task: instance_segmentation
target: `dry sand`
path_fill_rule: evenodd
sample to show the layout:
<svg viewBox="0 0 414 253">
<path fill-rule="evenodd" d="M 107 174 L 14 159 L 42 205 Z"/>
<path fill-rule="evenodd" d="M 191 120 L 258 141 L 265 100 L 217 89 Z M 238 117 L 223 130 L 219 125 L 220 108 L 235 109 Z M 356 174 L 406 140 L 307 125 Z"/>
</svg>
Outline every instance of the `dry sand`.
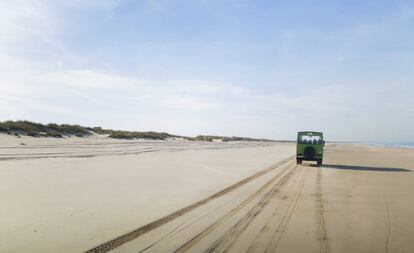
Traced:
<svg viewBox="0 0 414 253">
<path fill-rule="evenodd" d="M 294 145 L 287 143 L 262 144 L 258 143 L 121 142 L 100 138 L 55 140 L 2 136 L 0 160 L 0 199 L 3 204 L 0 209 L 0 252 L 81 252 L 89 249 L 93 252 L 341 252 L 414 252 L 414 149 L 373 147 L 358 145 L 327 145 L 324 166 L 320 168 L 308 165 L 298 166 L 288 157 L 294 154 Z"/>
<path fill-rule="evenodd" d="M 86 139 L 82 138 L 71 138 L 63 139 L 22 137 L 21 139 L 7 135 L 0 135 L 0 228 L 0 252 L 80 252 L 136 228 L 207 196 L 268 166 L 291 155 L 295 147 L 291 144 L 231 143 L 120 141 L 95 137 Z"/>
</svg>

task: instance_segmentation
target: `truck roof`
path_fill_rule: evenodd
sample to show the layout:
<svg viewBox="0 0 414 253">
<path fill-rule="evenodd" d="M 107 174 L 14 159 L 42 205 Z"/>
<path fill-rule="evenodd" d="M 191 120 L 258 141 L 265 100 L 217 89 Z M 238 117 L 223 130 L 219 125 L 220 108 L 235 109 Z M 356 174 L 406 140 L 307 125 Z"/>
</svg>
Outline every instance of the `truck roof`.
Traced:
<svg viewBox="0 0 414 253">
<path fill-rule="evenodd" d="M 323 133 L 322 132 L 310 131 L 300 131 L 299 130 L 298 135 L 301 134 L 307 134 L 311 133 L 313 135 L 323 135 Z"/>
</svg>

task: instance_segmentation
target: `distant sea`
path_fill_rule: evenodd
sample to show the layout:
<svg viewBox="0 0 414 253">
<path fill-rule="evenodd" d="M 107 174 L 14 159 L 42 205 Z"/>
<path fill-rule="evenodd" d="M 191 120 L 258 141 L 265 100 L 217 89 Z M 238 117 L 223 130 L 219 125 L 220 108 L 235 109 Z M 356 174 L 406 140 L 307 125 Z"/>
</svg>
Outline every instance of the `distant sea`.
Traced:
<svg viewBox="0 0 414 253">
<path fill-rule="evenodd" d="M 390 147 L 399 147 L 410 148 L 414 148 L 414 142 L 397 142 L 393 143 L 368 143 L 366 144 L 373 145 L 383 146 Z"/>
</svg>

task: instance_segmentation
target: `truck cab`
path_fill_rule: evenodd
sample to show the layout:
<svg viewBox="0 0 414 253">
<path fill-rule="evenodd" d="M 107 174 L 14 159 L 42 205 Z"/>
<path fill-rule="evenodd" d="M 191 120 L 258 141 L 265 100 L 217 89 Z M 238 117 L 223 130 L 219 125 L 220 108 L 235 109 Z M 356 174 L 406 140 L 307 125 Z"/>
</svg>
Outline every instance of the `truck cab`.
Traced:
<svg viewBox="0 0 414 253">
<path fill-rule="evenodd" d="M 323 138 L 323 132 L 306 131 L 302 131 L 298 132 L 297 141 L 296 156 L 297 164 L 302 164 L 302 161 L 316 161 L 318 166 L 321 166 L 323 161 L 323 151 L 325 142 Z"/>
</svg>

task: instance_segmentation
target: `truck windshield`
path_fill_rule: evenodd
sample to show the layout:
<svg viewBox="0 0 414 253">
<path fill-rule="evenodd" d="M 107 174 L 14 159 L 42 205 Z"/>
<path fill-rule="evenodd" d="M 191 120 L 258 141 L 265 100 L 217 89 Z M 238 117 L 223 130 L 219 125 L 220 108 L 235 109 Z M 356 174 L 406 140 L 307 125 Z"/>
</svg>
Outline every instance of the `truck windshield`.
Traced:
<svg viewBox="0 0 414 253">
<path fill-rule="evenodd" d="M 304 135 L 300 135 L 298 138 L 298 142 L 304 144 L 322 144 L 322 140 L 321 136 Z"/>
</svg>

